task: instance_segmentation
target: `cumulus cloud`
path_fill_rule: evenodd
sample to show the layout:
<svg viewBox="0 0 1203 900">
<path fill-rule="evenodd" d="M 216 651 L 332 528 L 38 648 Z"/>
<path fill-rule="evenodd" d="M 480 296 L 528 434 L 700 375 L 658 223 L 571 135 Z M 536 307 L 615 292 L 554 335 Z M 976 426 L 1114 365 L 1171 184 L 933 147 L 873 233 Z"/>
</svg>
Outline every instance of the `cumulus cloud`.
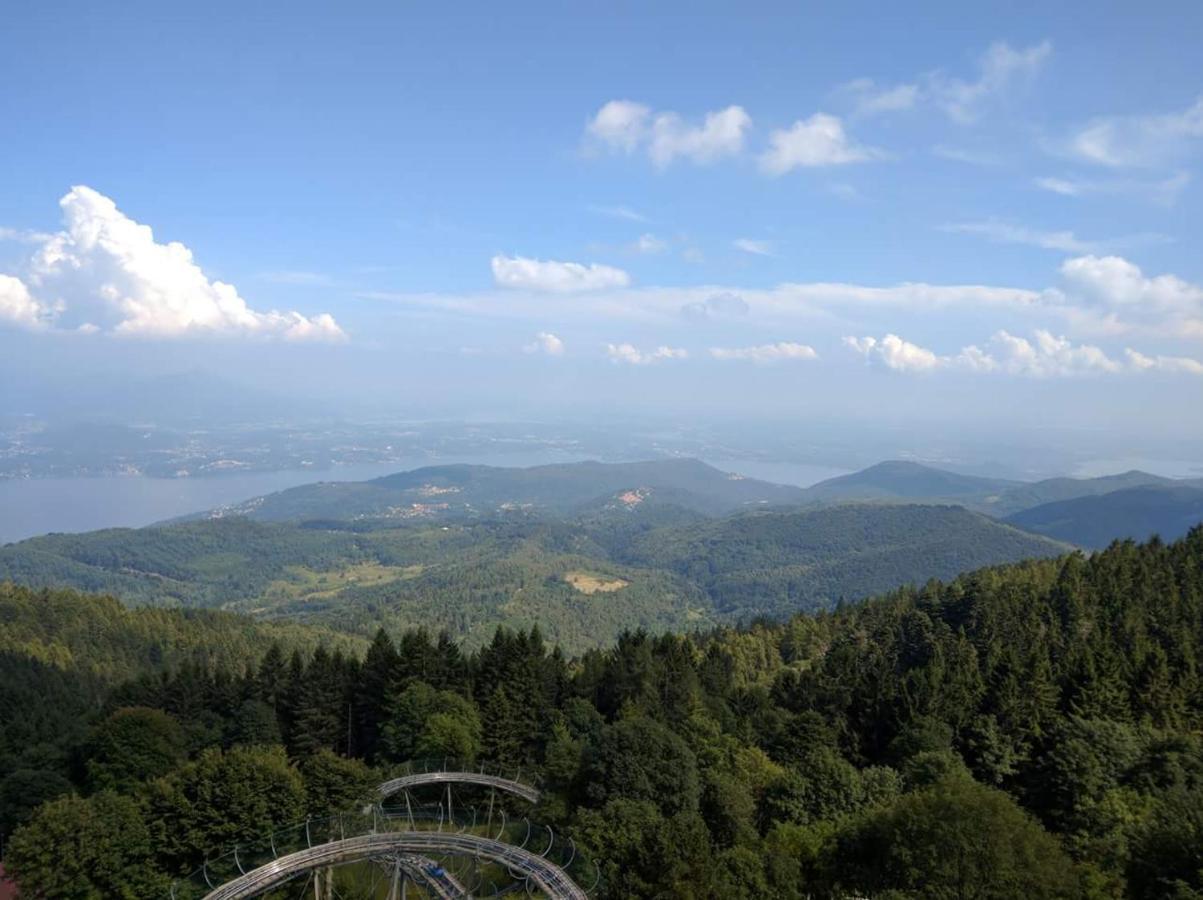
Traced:
<svg viewBox="0 0 1203 900">
<path fill-rule="evenodd" d="M 35 300 L 24 283 L 16 277 L 0 274 L 0 321 L 28 328 L 41 328 L 50 317 L 51 311 Z"/>
<path fill-rule="evenodd" d="M 1066 338 L 1056 336 L 1045 330 L 1036 330 L 1032 341 L 1001 330 L 990 340 L 994 353 L 981 355 L 983 359 L 993 362 L 982 367 L 981 371 L 1000 371 L 1010 374 L 1043 377 L 1099 373 L 1114 373 L 1122 371 L 1123 366 L 1110 358 L 1098 347 L 1086 344 L 1074 344 Z"/>
<path fill-rule="evenodd" d="M 659 169 L 666 167 L 678 159 L 686 159 L 698 164 L 706 164 L 742 153 L 746 132 L 751 128 L 751 118 L 742 107 L 735 105 L 707 113 L 700 124 L 689 123 L 677 113 L 669 111 L 655 112 L 647 105 L 627 100 L 613 100 L 604 104 L 586 126 L 586 137 L 593 143 L 611 151 L 629 154 L 642 150 Z"/>
<path fill-rule="evenodd" d="M 751 117 L 739 106 L 732 105 L 721 111 L 707 113 L 701 126 L 690 125 L 674 113 L 661 113 L 653 122 L 649 155 L 656 166 L 665 167 L 679 157 L 701 164 L 737 155 L 742 151 L 745 133 L 751 126 Z"/>
<path fill-rule="evenodd" d="M 551 356 L 562 356 L 565 351 L 565 345 L 559 337 L 549 332 L 541 331 L 536 334 L 533 342 L 524 346 L 524 352 L 531 354 L 536 354 L 540 353 Z"/>
<path fill-rule="evenodd" d="M 688 354 L 686 350 L 662 345 L 651 351 L 642 351 L 631 344 L 626 342 L 618 344 L 606 344 L 606 351 L 611 361 L 617 364 L 645 365 L 668 360 L 679 360 L 687 358 Z"/>
<path fill-rule="evenodd" d="M 78 185 L 60 200 L 65 222 L 64 229 L 43 239 L 28 266 L 23 292 L 14 286 L 11 275 L 5 289 L 5 309 L 18 311 L 28 323 L 32 316 L 41 322 L 50 315 L 73 314 L 86 319 L 85 330 L 100 330 L 90 319 L 99 318 L 118 334 L 164 338 L 194 334 L 275 336 L 288 340 L 341 340 L 347 337 L 330 314 L 307 317 L 297 312 L 259 311 L 251 309 L 232 284 L 208 279 L 187 247 L 179 242 L 159 243 L 150 228 L 124 215 L 111 199 L 90 188 Z"/>
<path fill-rule="evenodd" d="M 770 344 L 737 348 L 711 348 L 709 352 L 713 358 L 726 361 L 749 361 L 757 363 L 768 363 L 782 361 L 814 360 L 818 358 L 817 352 L 808 345 L 792 342 L 779 342 Z"/>
<path fill-rule="evenodd" d="M 1171 274 L 1149 277 L 1135 264 L 1121 257 L 1088 255 L 1067 260 L 1060 266 L 1061 288 L 1046 291 L 1047 303 L 1054 309 L 1060 307 L 1072 319 L 1101 332 L 1117 333 L 1145 331 L 1171 336 L 1203 338 L 1203 288 Z"/>
<path fill-rule="evenodd" d="M 587 265 L 578 263 L 496 255 L 490 260 L 495 284 L 503 287 L 562 293 L 580 292 L 627 287 L 630 283 L 630 275 L 621 269 L 595 263 Z"/>
<path fill-rule="evenodd" d="M 965 346 L 957 354 L 941 355 L 891 334 L 879 340 L 873 337 L 845 337 L 844 344 L 871 362 L 897 372 L 916 373 L 949 370 L 1042 378 L 1158 371 L 1172 373 L 1203 374 L 1203 363 L 1186 357 L 1149 356 L 1128 348 L 1123 360 L 1112 358 L 1099 347 L 1088 344 L 1078 344 L 1043 329 L 1036 329 L 1031 340 L 1002 330 L 997 331 L 984 349 L 975 345 Z"/>
<path fill-rule="evenodd" d="M 937 368 L 942 364 L 942 360 L 932 351 L 907 341 L 892 333 L 880 339 L 869 336 L 861 337 L 849 336 L 844 338 L 844 344 L 869 360 L 895 371 L 910 372 L 921 372 L 930 371 Z"/>
<path fill-rule="evenodd" d="M 779 176 L 797 168 L 808 168 L 850 164 L 881 158 L 884 154 L 879 150 L 858 144 L 847 135 L 840 118 L 819 111 L 807 119 L 797 121 L 789 129 L 777 129 L 770 134 L 769 147 L 760 157 L 761 168 L 770 175 Z"/>
<path fill-rule="evenodd" d="M 652 110 L 646 105 L 627 100 L 612 100 L 603 105 L 586 126 L 586 134 L 610 149 L 630 153 L 634 152 L 645 139 Z"/>
<path fill-rule="evenodd" d="M 1069 137 L 1067 147 L 1069 154 L 1087 162 L 1110 167 L 1140 167 L 1157 165 L 1182 155 L 1191 143 L 1203 137 L 1203 95 L 1182 111 L 1150 115 L 1100 117 L 1090 121 Z"/>
<path fill-rule="evenodd" d="M 774 243 L 770 241 L 745 238 L 740 238 L 733 241 L 733 247 L 751 255 L 766 256 L 772 256 L 774 252 Z"/>
<path fill-rule="evenodd" d="M 984 105 L 991 99 L 999 96 L 1016 84 L 1033 78 L 1052 54 L 1051 42 L 1044 41 L 1023 49 L 1015 49 L 1005 42 L 997 42 L 991 45 L 978 60 L 978 78 L 967 81 L 937 73 L 928 79 L 928 89 L 935 103 L 955 121 L 964 124 L 973 122 L 980 117 Z"/>
</svg>

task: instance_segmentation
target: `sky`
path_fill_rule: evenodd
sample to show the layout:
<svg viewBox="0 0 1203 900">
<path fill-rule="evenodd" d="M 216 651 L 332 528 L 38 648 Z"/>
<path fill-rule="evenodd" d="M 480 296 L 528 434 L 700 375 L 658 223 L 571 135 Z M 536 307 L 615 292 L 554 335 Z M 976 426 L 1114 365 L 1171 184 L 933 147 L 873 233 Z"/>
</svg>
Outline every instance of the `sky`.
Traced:
<svg viewBox="0 0 1203 900">
<path fill-rule="evenodd" d="M 95 379 L 199 371 L 270 390 L 398 414 L 441 416 L 753 418 L 801 423 L 874 422 L 917 429 L 1026 430 L 1063 427 L 1138 443 L 1147 437 L 1195 451 L 1203 444 L 1203 53 L 1203 5 L 1196 3 L 650 3 L 375 4 L 369 3 L 17 3 L 7 6 L 0 50 L 0 367 L 10 412 L 30 397 Z"/>
</svg>

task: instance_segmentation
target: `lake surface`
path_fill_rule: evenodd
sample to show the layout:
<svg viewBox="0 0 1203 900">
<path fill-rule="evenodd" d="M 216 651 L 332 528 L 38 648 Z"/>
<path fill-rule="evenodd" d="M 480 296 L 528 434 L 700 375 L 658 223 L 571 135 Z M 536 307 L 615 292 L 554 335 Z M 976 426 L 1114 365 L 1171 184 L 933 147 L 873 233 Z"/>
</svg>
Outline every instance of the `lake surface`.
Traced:
<svg viewBox="0 0 1203 900">
<path fill-rule="evenodd" d="M 561 452 L 500 454 L 493 457 L 422 459 L 350 466 L 318 471 L 310 469 L 173 479 L 126 476 L 83 478 L 53 478 L 0 481 L 0 545 L 51 532 L 79 532 L 111 527 L 137 527 L 241 501 L 291 487 L 321 481 L 348 481 L 363 480 L 431 464 L 471 463 L 510 466 L 526 466 L 588 459 L 588 454 L 574 457 Z M 712 460 L 715 467 L 760 479 L 804 486 L 845 472 L 841 470 L 803 464 L 754 462 L 739 460 Z"/>
</svg>

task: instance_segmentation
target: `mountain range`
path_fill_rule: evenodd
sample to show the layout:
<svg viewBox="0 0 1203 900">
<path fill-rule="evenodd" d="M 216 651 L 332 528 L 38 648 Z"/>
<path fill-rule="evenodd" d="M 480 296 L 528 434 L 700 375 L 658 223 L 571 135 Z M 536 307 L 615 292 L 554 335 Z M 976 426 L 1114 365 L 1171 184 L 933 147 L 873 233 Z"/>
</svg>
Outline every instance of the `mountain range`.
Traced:
<svg viewBox="0 0 1203 900">
<path fill-rule="evenodd" d="M 607 643 L 624 629 L 677 630 L 828 608 L 903 585 L 950 578 L 966 570 L 1106 545 L 1114 538 L 1177 537 L 1203 518 L 1203 488 L 1137 472 L 1101 479 L 1062 479 L 1025 483 L 956 474 L 910 462 L 888 462 L 803 489 L 742 477 L 687 459 L 624 464 L 580 463 L 519 469 L 462 465 L 426 467 L 364 482 L 312 484 L 160 526 L 39 537 L 0 548 L 0 578 L 36 587 L 66 587 L 110 593 L 133 605 L 245 611 L 265 620 L 301 621 L 363 636 L 381 626 L 444 629 L 471 647 L 487 642 L 496 626 L 539 627 L 569 652 Z"/>
</svg>

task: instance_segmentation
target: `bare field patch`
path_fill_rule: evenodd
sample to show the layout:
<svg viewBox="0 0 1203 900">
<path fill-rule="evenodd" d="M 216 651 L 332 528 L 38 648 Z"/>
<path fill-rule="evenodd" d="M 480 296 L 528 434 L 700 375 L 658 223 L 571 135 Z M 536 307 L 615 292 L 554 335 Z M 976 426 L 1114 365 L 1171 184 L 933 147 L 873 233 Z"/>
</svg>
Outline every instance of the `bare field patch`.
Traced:
<svg viewBox="0 0 1203 900">
<path fill-rule="evenodd" d="M 585 594 L 608 593 L 617 591 L 628 586 L 629 582 L 623 579 L 606 579 L 605 577 L 582 571 L 572 571 L 564 575 L 565 582 L 578 591 Z"/>
</svg>

